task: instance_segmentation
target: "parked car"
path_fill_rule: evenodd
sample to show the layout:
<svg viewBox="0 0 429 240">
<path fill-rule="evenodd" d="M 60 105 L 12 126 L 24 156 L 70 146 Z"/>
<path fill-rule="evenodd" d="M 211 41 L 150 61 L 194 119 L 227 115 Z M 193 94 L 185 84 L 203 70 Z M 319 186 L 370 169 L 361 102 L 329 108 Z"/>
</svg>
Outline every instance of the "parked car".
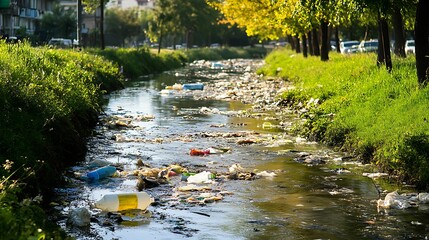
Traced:
<svg viewBox="0 0 429 240">
<path fill-rule="evenodd" d="M 359 42 L 357 41 L 344 41 L 340 43 L 340 50 L 342 54 L 355 53 L 358 51 Z"/>
<path fill-rule="evenodd" d="M 18 43 L 20 40 L 18 37 L 14 36 L 8 36 L 6 39 L 6 43 Z"/>
<path fill-rule="evenodd" d="M 48 45 L 52 47 L 59 48 L 72 48 L 73 46 L 73 41 L 71 39 L 57 38 L 51 38 L 53 39 L 49 40 Z"/>
<path fill-rule="evenodd" d="M 407 40 L 405 44 L 405 50 L 406 54 L 415 54 L 415 41 L 413 40 Z"/>
<path fill-rule="evenodd" d="M 376 52 L 378 49 L 378 40 L 371 40 L 367 41 L 361 41 L 361 42 L 358 47 L 359 52 Z"/>
<path fill-rule="evenodd" d="M 212 43 L 210 46 L 210 48 L 219 48 L 222 46 L 218 43 Z"/>
</svg>

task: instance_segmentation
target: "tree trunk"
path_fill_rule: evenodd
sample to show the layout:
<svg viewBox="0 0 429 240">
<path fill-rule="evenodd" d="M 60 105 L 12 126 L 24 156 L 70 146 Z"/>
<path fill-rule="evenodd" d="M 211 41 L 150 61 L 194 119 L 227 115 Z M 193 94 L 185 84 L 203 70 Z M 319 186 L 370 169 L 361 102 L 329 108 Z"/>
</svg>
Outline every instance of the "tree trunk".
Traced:
<svg viewBox="0 0 429 240">
<path fill-rule="evenodd" d="M 293 37 L 289 35 L 288 34 L 287 38 L 292 50 L 295 50 L 295 46 Z"/>
<path fill-rule="evenodd" d="M 392 66 L 392 64 L 390 50 L 390 43 L 388 31 L 387 21 L 378 14 L 378 23 L 379 35 L 378 40 L 379 44 L 378 51 L 377 65 L 380 66 L 380 64 L 384 64 L 387 70 L 391 72 Z"/>
<path fill-rule="evenodd" d="M 191 42 L 190 44 L 191 40 L 190 42 L 191 31 L 189 30 L 188 30 L 186 32 L 186 49 L 189 49 L 190 47 Z"/>
<path fill-rule="evenodd" d="M 326 21 L 322 21 L 321 24 L 322 37 L 321 48 L 321 60 L 324 61 L 328 61 L 329 59 L 329 53 L 328 44 L 329 40 L 328 31 L 328 22 Z"/>
<path fill-rule="evenodd" d="M 306 34 L 303 34 L 302 37 L 302 41 L 303 55 L 306 59 L 308 56 L 307 40 Z"/>
<path fill-rule="evenodd" d="M 405 38 L 404 25 L 402 15 L 399 8 L 395 7 L 394 8 L 393 14 L 392 16 L 393 24 L 393 28 L 395 37 L 394 52 L 397 56 L 404 58 L 406 57 L 405 48 Z"/>
<path fill-rule="evenodd" d="M 301 53 L 300 41 L 299 37 L 295 37 L 295 47 L 296 53 Z"/>
<path fill-rule="evenodd" d="M 159 55 L 161 51 L 161 47 L 163 38 L 163 29 L 162 22 L 161 20 L 159 24 L 160 30 L 158 45 L 158 55 Z"/>
<path fill-rule="evenodd" d="M 415 25 L 415 41 L 416 63 L 418 81 L 421 86 L 426 86 L 428 81 L 429 58 L 427 57 L 429 54 L 429 28 L 428 30 L 429 22 L 429 1 L 425 0 L 419 0 L 417 7 Z"/>
<path fill-rule="evenodd" d="M 341 52 L 340 47 L 339 32 L 339 28 L 337 27 L 335 27 L 335 38 L 336 50 L 339 54 Z"/>
<path fill-rule="evenodd" d="M 319 36 L 318 32 L 316 28 L 313 28 L 312 32 L 313 46 L 314 55 L 316 56 L 320 56 L 319 40 Z"/>
<path fill-rule="evenodd" d="M 311 31 L 307 33 L 308 43 L 309 53 L 312 57 L 314 55 L 313 42 L 312 38 L 312 34 Z"/>
<path fill-rule="evenodd" d="M 104 31 L 104 0 L 100 0 L 100 44 L 101 50 L 104 50 L 105 48 Z"/>
</svg>

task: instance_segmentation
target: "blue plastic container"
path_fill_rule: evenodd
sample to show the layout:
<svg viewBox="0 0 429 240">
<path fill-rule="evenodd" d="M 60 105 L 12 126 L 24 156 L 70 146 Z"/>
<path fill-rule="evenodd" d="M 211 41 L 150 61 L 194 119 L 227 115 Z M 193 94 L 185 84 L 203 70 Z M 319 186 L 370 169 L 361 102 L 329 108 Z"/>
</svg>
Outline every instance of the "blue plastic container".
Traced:
<svg viewBox="0 0 429 240">
<path fill-rule="evenodd" d="M 106 166 L 99 168 L 89 172 L 86 175 L 88 179 L 92 181 L 101 179 L 109 177 L 114 175 L 116 171 L 116 168 L 113 166 Z"/>
<path fill-rule="evenodd" d="M 183 84 L 182 87 L 183 90 L 202 90 L 204 89 L 204 85 L 201 83 L 191 83 L 187 84 Z"/>
</svg>

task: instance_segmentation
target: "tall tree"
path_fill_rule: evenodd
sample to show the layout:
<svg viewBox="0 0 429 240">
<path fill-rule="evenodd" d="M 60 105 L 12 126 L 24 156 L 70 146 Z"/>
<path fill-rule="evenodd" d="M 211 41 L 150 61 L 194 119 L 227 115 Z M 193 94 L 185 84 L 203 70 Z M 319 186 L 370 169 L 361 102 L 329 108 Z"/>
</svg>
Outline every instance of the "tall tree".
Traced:
<svg viewBox="0 0 429 240">
<path fill-rule="evenodd" d="M 405 50 L 405 39 L 404 24 L 402 15 L 401 10 L 398 6 L 394 6 L 393 10 L 392 21 L 395 39 L 394 50 L 395 55 L 396 55 L 403 58 L 406 57 Z"/>
<path fill-rule="evenodd" d="M 228 0 L 222 1 L 212 0 L 208 3 L 222 13 L 225 18 L 220 22 L 235 25 L 245 30 L 248 36 L 255 36 L 259 38 L 259 40 L 278 39 L 289 34 L 295 35 L 289 29 L 286 25 L 289 24 L 283 19 L 288 19 L 292 17 L 293 11 L 289 11 L 297 0 L 281 1 L 262 0 L 258 1 L 248 0 Z"/>
<path fill-rule="evenodd" d="M 422 86 L 426 86 L 428 82 L 429 74 L 428 70 L 429 70 L 429 18 L 429 0 L 419 0 L 417 7 L 415 25 L 415 36 L 416 64 L 418 81 Z"/>
<path fill-rule="evenodd" d="M 100 11 L 99 27 L 100 39 L 100 48 L 103 49 L 105 48 L 104 33 L 104 12 L 105 6 L 108 2 L 110 0 L 82 0 L 82 2 L 85 6 L 85 11 L 89 13 L 95 13 L 98 8 Z"/>
<path fill-rule="evenodd" d="M 106 35 L 111 35 L 116 37 L 119 41 L 124 48 L 126 39 L 130 38 L 135 37 L 142 33 L 141 24 L 139 20 L 139 12 L 138 8 L 123 9 L 119 8 L 111 8 L 106 11 L 105 17 L 106 27 L 105 31 Z"/>
<path fill-rule="evenodd" d="M 73 39 L 76 35 L 76 16 L 75 12 L 71 9 L 66 9 L 60 5 L 56 5 L 51 12 L 44 14 L 41 20 L 40 27 L 40 32 L 44 35 L 42 41 L 46 41 L 53 37 L 60 38 L 68 38 Z"/>
</svg>

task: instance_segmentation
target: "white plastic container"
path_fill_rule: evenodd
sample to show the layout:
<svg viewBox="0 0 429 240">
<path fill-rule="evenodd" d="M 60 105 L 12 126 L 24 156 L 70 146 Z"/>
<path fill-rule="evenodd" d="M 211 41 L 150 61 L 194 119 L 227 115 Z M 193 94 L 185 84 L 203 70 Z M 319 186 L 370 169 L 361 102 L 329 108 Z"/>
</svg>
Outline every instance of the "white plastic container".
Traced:
<svg viewBox="0 0 429 240">
<path fill-rule="evenodd" d="M 98 201 L 95 204 L 96 207 L 104 211 L 108 211 L 112 212 L 135 209 L 146 210 L 147 208 L 154 200 L 150 195 L 145 192 L 138 192 L 136 193 L 114 193 L 105 195 Z"/>
<path fill-rule="evenodd" d="M 199 184 L 200 183 L 214 183 L 214 176 L 211 172 L 205 171 L 199 173 L 198 174 L 192 175 L 187 178 L 187 182 L 190 183 L 195 183 Z"/>
</svg>

